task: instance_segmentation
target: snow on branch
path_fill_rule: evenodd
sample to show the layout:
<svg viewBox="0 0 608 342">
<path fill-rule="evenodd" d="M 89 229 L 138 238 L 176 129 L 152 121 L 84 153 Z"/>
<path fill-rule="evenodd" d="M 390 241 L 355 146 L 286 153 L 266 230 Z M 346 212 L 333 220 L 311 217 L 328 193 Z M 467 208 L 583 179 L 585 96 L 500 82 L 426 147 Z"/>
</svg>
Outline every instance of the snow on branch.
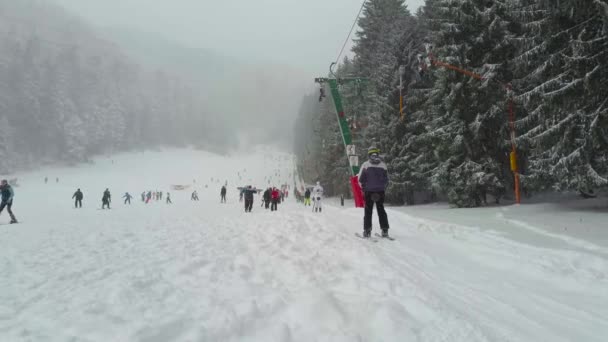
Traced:
<svg viewBox="0 0 608 342">
<path fill-rule="evenodd" d="M 584 79 L 578 79 L 568 83 L 564 86 L 558 89 L 548 92 L 543 93 L 542 96 L 545 97 L 553 97 L 561 95 L 567 91 L 574 88 L 575 87 L 582 83 Z"/>
<path fill-rule="evenodd" d="M 608 185 L 608 179 L 599 175 L 595 169 L 589 164 L 586 164 L 586 170 L 587 168 L 586 176 L 593 181 L 594 185 L 598 186 L 599 187 Z"/>
<path fill-rule="evenodd" d="M 579 115 L 577 114 L 571 114 L 559 122 L 543 132 L 533 137 L 532 139 L 536 141 L 542 140 L 546 138 L 562 131 L 562 129 L 574 119 Z"/>
<path fill-rule="evenodd" d="M 515 97 L 518 100 L 526 101 L 527 102 L 532 95 L 544 95 L 545 91 L 544 90 L 552 86 L 561 85 L 564 77 L 567 76 L 567 72 L 558 75 L 552 79 L 539 85 L 528 91 L 522 94 Z"/>
</svg>

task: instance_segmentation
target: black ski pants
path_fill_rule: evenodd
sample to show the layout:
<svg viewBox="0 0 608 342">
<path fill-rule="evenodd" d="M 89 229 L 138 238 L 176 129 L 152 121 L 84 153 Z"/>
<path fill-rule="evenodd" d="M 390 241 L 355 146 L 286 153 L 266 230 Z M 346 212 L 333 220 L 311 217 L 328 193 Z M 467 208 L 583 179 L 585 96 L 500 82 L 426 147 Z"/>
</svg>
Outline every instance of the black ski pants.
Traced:
<svg viewBox="0 0 608 342">
<path fill-rule="evenodd" d="M 265 209 L 269 209 L 271 201 L 270 199 L 266 199 L 264 200 L 265 208 Z"/>
<path fill-rule="evenodd" d="M 375 203 L 379 219 L 381 229 L 388 232 L 389 226 L 388 220 L 386 212 L 384 208 L 385 192 L 384 191 L 380 192 L 365 192 L 365 203 L 364 226 L 364 231 L 371 231 L 372 227 L 372 218 L 374 203 Z M 373 200 L 376 199 L 376 201 Z"/>
<path fill-rule="evenodd" d="M 106 205 L 109 210 L 110 208 L 110 202 L 107 200 L 103 200 L 102 203 L 102 209 L 105 209 Z"/>
<path fill-rule="evenodd" d="M 278 209 L 278 203 L 279 199 L 272 199 L 271 210 L 272 211 L 277 211 Z"/>
<path fill-rule="evenodd" d="M 221 202 L 224 202 L 225 204 L 226 200 L 226 194 L 221 194 Z M 197 199 L 198 201 L 198 196 Z"/>
<path fill-rule="evenodd" d="M 75 208 L 82 208 L 82 199 L 76 199 L 75 202 Z"/>
<path fill-rule="evenodd" d="M 16 219 L 12 211 L 12 206 L 13 202 L 11 201 L 9 202 L 2 202 L 0 205 L 0 215 L 5 208 L 6 208 L 10 216 L 12 221 L 16 221 Z"/>
<path fill-rule="evenodd" d="M 245 210 L 246 212 L 250 212 L 252 211 L 253 203 L 253 199 L 247 199 L 246 197 L 245 202 Z"/>
<path fill-rule="evenodd" d="M 126 198 L 124 202 L 125 206 L 128 202 L 129 206 L 131 203 L 131 199 L 130 198 Z"/>
</svg>

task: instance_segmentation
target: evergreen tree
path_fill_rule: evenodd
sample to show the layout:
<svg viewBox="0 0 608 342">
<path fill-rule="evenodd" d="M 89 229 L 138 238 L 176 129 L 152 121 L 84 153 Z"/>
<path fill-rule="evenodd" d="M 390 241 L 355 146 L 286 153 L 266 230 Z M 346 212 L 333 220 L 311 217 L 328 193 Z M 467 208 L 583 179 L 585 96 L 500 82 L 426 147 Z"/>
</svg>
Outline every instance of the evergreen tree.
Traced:
<svg viewBox="0 0 608 342">
<path fill-rule="evenodd" d="M 519 94 L 518 99 L 523 107 L 523 118 L 518 121 L 519 139 L 520 144 L 529 147 L 529 162 L 526 166 L 524 181 L 528 189 L 537 191 L 553 188 L 559 190 L 577 190 L 585 192 L 608 185 L 608 142 L 607 138 L 608 118 L 608 105 L 605 94 L 608 87 L 608 67 L 604 61 L 608 58 L 608 15 L 605 10 L 608 5 L 602 0 L 585 2 L 564 0 L 560 2 L 523 1 L 522 10 L 524 37 L 519 43 L 522 51 L 514 60 L 516 69 L 521 77 L 516 84 Z"/>
</svg>

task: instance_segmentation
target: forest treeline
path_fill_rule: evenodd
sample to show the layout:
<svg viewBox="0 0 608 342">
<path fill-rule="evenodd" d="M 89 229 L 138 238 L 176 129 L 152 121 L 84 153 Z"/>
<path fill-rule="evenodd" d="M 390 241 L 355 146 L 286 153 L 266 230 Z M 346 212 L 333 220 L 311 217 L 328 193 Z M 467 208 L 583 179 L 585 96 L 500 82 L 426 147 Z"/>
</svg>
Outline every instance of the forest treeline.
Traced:
<svg viewBox="0 0 608 342">
<path fill-rule="evenodd" d="M 337 72 L 338 77 L 363 77 L 365 82 L 357 84 L 343 84 L 340 89 L 362 161 L 368 146 L 375 145 L 382 150 L 391 178 L 387 198 L 394 203 L 416 203 L 444 199 L 459 207 L 479 206 L 498 198 L 513 198 L 514 178 L 510 168 L 511 137 L 509 119 L 510 100 L 515 118 L 513 124 L 523 196 L 552 191 L 575 191 L 590 196 L 608 185 L 608 28 L 608 0 L 429 0 L 413 15 L 402 0 L 369 0 L 365 5 L 353 48 L 354 56 L 341 62 Z M 348 167 L 331 97 L 319 102 L 318 93 L 303 97 L 295 134 L 295 144 L 300 172 L 309 181 L 320 179 L 330 194 L 348 194 Z M 399 110 L 399 85 L 401 74 L 404 80 L 405 111 L 402 119 Z M 442 67 L 433 60 L 482 76 L 481 80 L 451 68 Z"/>
<path fill-rule="evenodd" d="M 141 148 L 155 148 L 161 145 L 185 146 L 190 145 L 226 147 L 233 139 L 219 120 L 206 111 L 205 104 L 200 101 L 195 90 L 178 78 L 162 70 L 147 70 L 123 54 L 115 44 L 99 38 L 87 25 L 58 7 L 44 1 L 29 0 L 17 1 L 1 0 L 0 5 L 0 175 L 22 168 L 31 167 L 46 163 L 86 161 L 94 155 Z"/>
</svg>

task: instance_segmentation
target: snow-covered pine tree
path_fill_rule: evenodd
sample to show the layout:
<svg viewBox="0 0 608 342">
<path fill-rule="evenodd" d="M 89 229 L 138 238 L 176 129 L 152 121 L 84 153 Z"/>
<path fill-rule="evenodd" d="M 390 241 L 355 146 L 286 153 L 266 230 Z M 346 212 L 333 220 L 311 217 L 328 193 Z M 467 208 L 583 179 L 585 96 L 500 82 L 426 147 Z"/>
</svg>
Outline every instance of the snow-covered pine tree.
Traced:
<svg viewBox="0 0 608 342">
<path fill-rule="evenodd" d="M 604 0 L 583 1 L 565 0 L 558 2 L 522 0 L 522 6 L 519 10 L 524 36 L 518 42 L 522 51 L 512 60 L 519 79 L 515 82 L 518 98 L 524 109 L 523 116 L 517 123 L 520 145 L 530 146 L 529 161 L 524 171 L 524 184 L 530 190 L 538 191 L 547 189 L 588 191 L 608 185 L 608 103 L 606 96 L 608 85 L 608 66 L 605 62 L 608 58 L 608 3 Z"/>
<path fill-rule="evenodd" d="M 502 85 L 510 81 L 508 62 L 514 49 L 508 43 L 510 20 L 507 6 L 501 2 L 474 0 L 434 0 L 427 2 L 424 12 L 424 18 L 429 26 L 433 58 L 483 76 L 482 81 L 459 72 L 443 68 L 433 68 L 434 84 L 425 108 L 428 122 L 424 136 L 419 138 L 433 146 L 438 165 L 431 173 L 430 178 L 434 188 L 447 194 L 451 204 L 460 207 L 479 206 L 488 192 L 500 197 L 504 191 L 503 182 L 508 165 L 507 140 L 507 93 Z"/>
<path fill-rule="evenodd" d="M 368 78 L 365 95 L 361 100 L 362 104 L 357 105 L 358 111 L 362 113 L 361 120 L 364 124 L 359 145 L 360 156 L 364 161 L 367 157 L 366 152 L 368 146 L 375 145 L 381 149 L 391 170 L 392 181 L 387 193 L 387 200 L 394 202 L 403 202 L 405 191 L 412 188 L 407 181 L 406 165 L 401 162 L 403 150 L 402 143 L 404 132 L 399 111 L 399 69 L 401 65 L 411 65 L 422 41 L 417 19 L 411 15 L 403 0 L 378 0 L 368 2 L 364 8 L 363 15 L 359 22 L 360 29 L 357 33 L 353 50 L 355 54 L 353 69 L 357 74 Z M 410 82 L 412 75 L 405 74 L 405 84 Z M 347 102 L 357 104 L 356 100 Z"/>
</svg>

